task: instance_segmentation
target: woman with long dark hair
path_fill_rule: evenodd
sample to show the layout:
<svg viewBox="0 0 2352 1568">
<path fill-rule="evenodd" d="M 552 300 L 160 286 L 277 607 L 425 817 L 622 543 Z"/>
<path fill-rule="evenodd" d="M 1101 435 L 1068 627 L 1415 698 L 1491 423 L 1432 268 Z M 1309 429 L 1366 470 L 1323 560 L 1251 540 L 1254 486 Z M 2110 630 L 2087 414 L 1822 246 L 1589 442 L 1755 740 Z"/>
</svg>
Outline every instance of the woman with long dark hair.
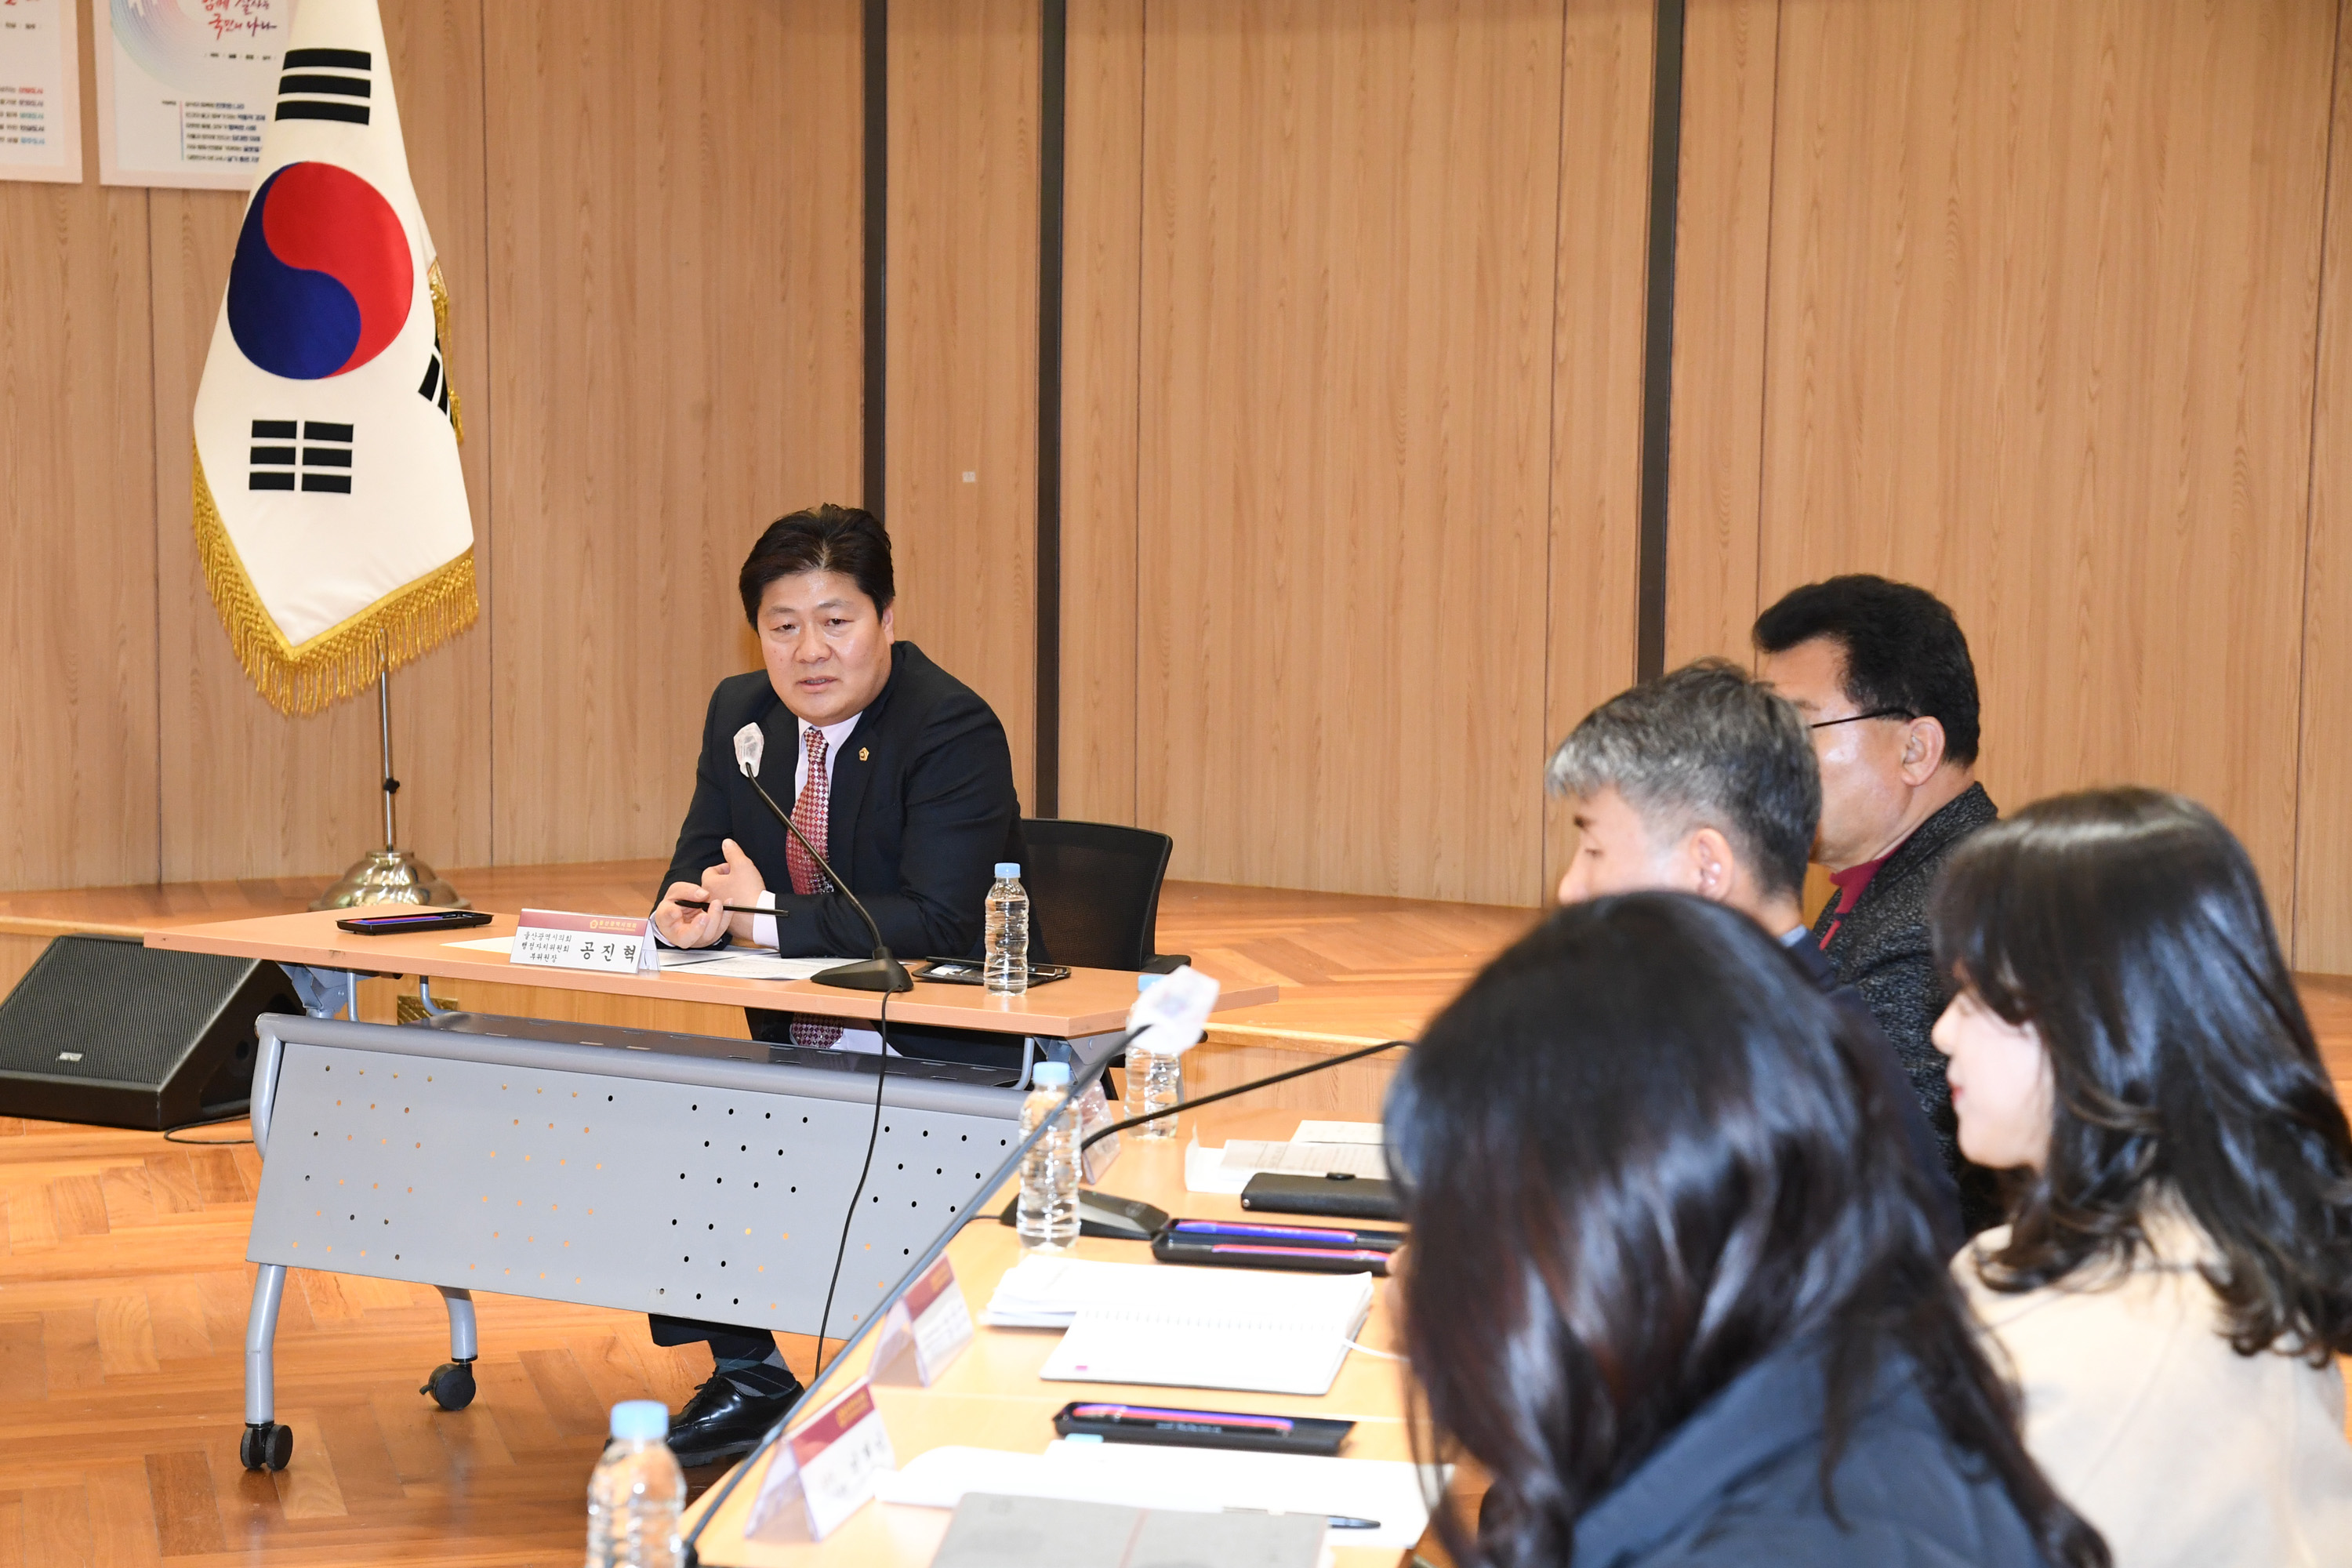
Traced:
<svg viewBox="0 0 2352 1568">
<path fill-rule="evenodd" d="M 1986 1361 L 1933 1232 L 1900 1131 L 1852 1026 L 1752 920 L 1691 897 L 1640 892 L 1560 910 L 1490 965 L 1431 1026 L 1391 1096 L 1391 1161 L 1406 1185 L 1414 1243 L 1401 1282 L 1407 1351 L 1439 1453 L 1469 1456 L 1493 1479 L 1477 1531 L 1441 1507 L 1438 1526 L 1457 1562 L 1516 1568 L 1693 1564 L 2105 1564 L 2100 1541 L 2054 1494 L 2020 1443 L 2008 1392 Z"/>
<path fill-rule="evenodd" d="M 1933 1037 L 1948 1061 L 1961 1149 L 1977 1163 L 2011 1170 L 2011 1225 L 1984 1233 L 1955 1268 L 2022 1386 L 2028 1446 L 2063 1492 L 2099 1527 L 2124 1565 L 2352 1564 L 2352 1446 L 2345 1442 L 2345 1390 L 2333 1356 L 2352 1352 L 2352 1140 L 2278 945 L 2258 876 L 2241 844 L 2209 811 L 2181 796 L 2119 788 L 2049 799 L 1971 838 L 1951 860 L 1930 916 L 1938 965 L 1958 986 Z"/>
</svg>

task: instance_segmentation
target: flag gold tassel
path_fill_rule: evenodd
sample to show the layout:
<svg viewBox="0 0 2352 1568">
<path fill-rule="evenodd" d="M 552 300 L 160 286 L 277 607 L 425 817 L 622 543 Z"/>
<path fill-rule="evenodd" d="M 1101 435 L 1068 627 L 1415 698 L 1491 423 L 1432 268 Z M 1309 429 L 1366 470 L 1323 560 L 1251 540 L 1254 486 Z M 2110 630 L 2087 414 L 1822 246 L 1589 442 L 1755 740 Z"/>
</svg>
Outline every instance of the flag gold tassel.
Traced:
<svg viewBox="0 0 2352 1568">
<path fill-rule="evenodd" d="M 381 600 L 364 611 L 294 647 L 261 604 L 218 512 L 198 454 L 193 454 L 194 533 L 209 592 L 240 664 L 270 705 L 289 715 L 306 715 L 369 689 L 383 668 L 398 669 L 472 626 L 478 616 L 472 548 Z"/>
</svg>

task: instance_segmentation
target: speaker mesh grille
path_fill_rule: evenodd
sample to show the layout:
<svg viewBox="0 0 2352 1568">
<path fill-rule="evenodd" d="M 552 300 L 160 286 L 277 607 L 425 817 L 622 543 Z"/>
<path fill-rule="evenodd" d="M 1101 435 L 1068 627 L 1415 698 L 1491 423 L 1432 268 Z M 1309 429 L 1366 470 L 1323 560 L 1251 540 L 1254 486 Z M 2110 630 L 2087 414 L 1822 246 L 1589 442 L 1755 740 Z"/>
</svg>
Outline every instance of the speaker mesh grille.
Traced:
<svg viewBox="0 0 2352 1568">
<path fill-rule="evenodd" d="M 152 1085 L 168 1079 L 210 1019 L 236 992 L 254 965 L 252 960 L 167 950 L 142 950 L 133 973 L 122 950 L 136 943 L 70 936 L 55 942 L 0 1007 L 0 1070 Z"/>
</svg>

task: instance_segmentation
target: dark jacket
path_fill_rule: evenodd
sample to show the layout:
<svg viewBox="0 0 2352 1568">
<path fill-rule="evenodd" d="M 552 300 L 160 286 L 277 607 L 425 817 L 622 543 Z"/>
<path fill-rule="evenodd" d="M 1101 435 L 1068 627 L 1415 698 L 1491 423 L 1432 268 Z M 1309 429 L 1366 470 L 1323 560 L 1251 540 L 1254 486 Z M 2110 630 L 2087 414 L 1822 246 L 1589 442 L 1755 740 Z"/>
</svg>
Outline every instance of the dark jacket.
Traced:
<svg viewBox="0 0 2352 1568">
<path fill-rule="evenodd" d="M 1980 784 L 1973 784 L 1919 826 L 1873 877 L 1854 908 L 1841 919 L 1833 899 L 1814 923 L 1816 940 L 1836 928 L 1825 949 L 1841 980 L 1857 989 L 1901 1060 L 1937 1136 L 1945 1163 L 1958 1184 L 1964 1217 L 1971 1233 L 2000 1222 L 2002 1215 L 1990 1173 L 1966 1162 L 1959 1152 L 1944 1060 L 1930 1041 L 1930 1031 L 1948 998 L 1948 987 L 1934 969 L 1927 924 L 1927 904 L 1945 859 L 1965 837 L 1999 820 L 1997 809 Z"/>
<path fill-rule="evenodd" d="M 978 955 L 994 864 L 1024 859 L 1020 811 L 1006 733 L 989 704 L 908 642 L 892 647 L 893 672 L 835 755 L 828 806 L 826 856 L 866 905 L 893 953 L 902 959 Z M 675 881 L 697 882 L 708 868 L 723 863 L 722 839 L 734 837 L 776 897 L 779 952 L 788 956 L 866 955 L 873 941 L 848 901 L 833 892 L 793 894 L 786 858 L 789 836 L 736 766 L 732 736 L 746 723 L 759 723 L 766 738 L 760 779 L 784 811 L 794 808 L 793 781 L 801 748 L 797 722 L 762 669 L 722 679 L 709 701 L 693 796 L 657 898 Z M 1020 1054 L 1017 1036 L 984 1039 L 982 1052 L 928 1048 L 908 1053 L 989 1062 Z M 892 1026 L 891 1043 L 903 1050 L 933 1036 L 964 1039 L 961 1033 Z M 754 1037 L 781 1040 L 786 1014 L 751 1013 Z M 1032 961 L 1044 957 L 1033 934 Z"/>
<path fill-rule="evenodd" d="M 1908 1358 L 1890 1356 L 1844 1440 L 1831 1480 L 1837 1517 L 1825 1506 L 1822 1487 L 1824 1386 L 1818 1354 L 1803 1343 L 1780 1349 L 1744 1372 L 1678 1428 L 1622 1483 L 1578 1520 L 1571 1568 L 2041 1568 L 2045 1557 L 2006 1492 L 1980 1463 L 1955 1449 L 1918 1389 Z"/>
<path fill-rule="evenodd" d="M 1825 997 L 1847 1017 L 1870 1044 L 1864 1062 L 1874 1075 L 1874 1086 L 1898 1120 L 1908 1153 L 1927 1189 L 1930 1221 L 1944 1256 L 1958 1253 L 1971 1233 L 1964 1226 L 1958 1190 L 1952 1174 L 1944 1163 L 1937 1139 L 1906 1071 L 1857 989 L 1840 981 L 1833 964 L 1808 932 L 1783 946 Z"/>
</svg>

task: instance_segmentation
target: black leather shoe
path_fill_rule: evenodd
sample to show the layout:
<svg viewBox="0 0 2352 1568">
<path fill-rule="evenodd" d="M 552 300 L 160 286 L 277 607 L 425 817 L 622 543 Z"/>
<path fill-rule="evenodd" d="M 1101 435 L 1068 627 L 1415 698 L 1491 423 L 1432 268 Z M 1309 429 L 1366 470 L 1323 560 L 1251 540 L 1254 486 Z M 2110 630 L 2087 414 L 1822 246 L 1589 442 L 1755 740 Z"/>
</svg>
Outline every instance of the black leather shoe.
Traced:
<svg viewBox="0 0 2352 1568">
<path fill-rule="evenodd" d="M 701 1385 L 672 1424 L 667 1442 L 681 1467 L 695 1468 L 733 1459 L 748 1452 L 793 1406 L 804 1390 L 790 1372 L 761 1367 L 762 1382 L 773 1381 L 774 1387 L 746 1393 L 730 1375 L 715 1375 Z"/>
</svg>

